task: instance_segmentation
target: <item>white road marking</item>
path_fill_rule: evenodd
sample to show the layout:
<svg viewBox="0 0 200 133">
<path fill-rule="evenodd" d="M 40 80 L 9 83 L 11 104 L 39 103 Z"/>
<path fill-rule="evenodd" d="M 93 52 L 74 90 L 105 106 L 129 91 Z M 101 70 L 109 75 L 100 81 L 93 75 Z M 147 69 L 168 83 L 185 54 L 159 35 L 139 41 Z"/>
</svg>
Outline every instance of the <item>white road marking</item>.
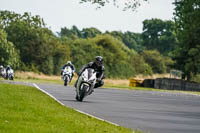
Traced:
<svg viewBox="0 0 200 133">
<path fill-rule="evenodd" d="M 86 115 L 97 119 L 102 121 L 107 122 L 116 126 L 120 126 L 118 124 L 111 122 L 101 118 L 95 116 L 82 111 L 75 109 L 74 110 L 78 112 Z M 39 87 L 37 84 L 33 83 L 34 86 L 39 90 L 46 94 L 52 98 L 56 101 L 63 106 L 67 106 L 62 103 L 62 102 L 57 99 L 52 95 Z"/>
<path fill-rule="evenodd" d="M 64 104 L 57 99 L 52 95 L 39 87 L 37 84 L 33 83 L 33 84 L 36 88 L 49 96 L 59 103 L 64 106 Z"/>
</svg>

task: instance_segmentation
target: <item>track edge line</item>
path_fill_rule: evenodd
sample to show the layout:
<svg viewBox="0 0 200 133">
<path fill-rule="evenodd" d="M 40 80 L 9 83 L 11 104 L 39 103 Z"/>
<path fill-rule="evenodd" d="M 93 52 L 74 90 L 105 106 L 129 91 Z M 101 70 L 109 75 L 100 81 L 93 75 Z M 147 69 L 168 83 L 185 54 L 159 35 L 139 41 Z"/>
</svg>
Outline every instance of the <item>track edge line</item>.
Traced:
<svg viewBox="0 0 200 133">
<path fill-rule="evenodd" d="M 99 120 L 102 121 L 109 123 L 116 126 L 121 126 L 117 124 L 106 120 L 95 116 L 82 111 L 72 108 L 74 110 L 80 113 L 91 117 Z M 33 83 L 33 86 L 42 92 L 49 96 L 57 102 L 63 106 L 67 106 L 65 105 L 60 101 L 57 99 L 52 95 L 46 91 L 40 88 L 37 84 Z"/>
</svg>

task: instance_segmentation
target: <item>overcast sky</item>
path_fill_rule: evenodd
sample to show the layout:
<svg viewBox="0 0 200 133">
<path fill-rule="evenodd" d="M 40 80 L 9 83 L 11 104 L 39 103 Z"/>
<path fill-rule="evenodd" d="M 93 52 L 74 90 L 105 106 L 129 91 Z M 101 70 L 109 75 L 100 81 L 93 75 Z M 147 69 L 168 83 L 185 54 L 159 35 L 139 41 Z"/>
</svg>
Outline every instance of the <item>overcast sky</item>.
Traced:
<svg viewBox="0 0 200 133">
<path fill-rule="evenodd" d="M 7 10 L 22 14 L 25 12 L 29 12 L 33 15 L 40 15 L 44 20 L 48 27 L 54 32 L 60 31 L 61 27 L 71 28 L 72 25 L 76 25 L 81 31 L 83 27 L 84 28 L 93 27 L 97 28 L 103 32 L 107 31 L 114 31 L 114 30 L 123 32 L 127 31 L 138 32 L 142 32 L 142 23 L 145 19 L 158 18 L 165 20 L 172 20 L 173 17 L 174 5 L 172 4 L 173 0 L 149 0 L 149 3 L 142 4 L 142 6 L 137 9 L 137 12 L 127 11 L 123 11 L 111 5 L 108 5 L 100 9 L 96 10 L 95 5 L 85 4 L 79 4 L 79 0 L 0 0 L 0 10 Z"/>
</svg>

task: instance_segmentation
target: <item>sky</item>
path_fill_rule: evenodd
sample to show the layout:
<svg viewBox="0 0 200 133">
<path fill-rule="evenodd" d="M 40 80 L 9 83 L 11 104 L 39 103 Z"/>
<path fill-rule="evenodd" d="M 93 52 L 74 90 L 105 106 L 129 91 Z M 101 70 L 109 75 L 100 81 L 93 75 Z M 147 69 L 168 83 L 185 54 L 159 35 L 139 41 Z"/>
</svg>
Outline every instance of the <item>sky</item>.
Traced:
<svg viewBox="0 0 200 133">
<path fill-rule="evenodd" d="M 99 9 L 96 9 L 96 6 L 88 3 L 80 4 L 80 0 L 0 0 L 0 10 L 6 10 L 13 11 L 16 13 L 23 14 L 24 12 L 28 12 L 32 15 L 38 15 L 43 18 L 48 28 L 49 28 L 54 32 L 60 32 L 60 29 L 64 27 L 70 28 L 74 25 L 78 27 L 81 31 L 83 27 L 84 28 L 94 27 L 98 29 L 103 32 L 108 31 L 120 31 L 124 32 L 129 31 L 134 32 L 141 33 L 143 25 L 142 22 L 146 19 L 158 18 L 164 20 L 173 20 L 174 5 L 171 3 L 175 0 L 149 0 L 149 3 L 143 3 L 135 12 L 131 11 L 122 11 L 122 9 L 114 7 L 111 3 Z"/>
</svg>

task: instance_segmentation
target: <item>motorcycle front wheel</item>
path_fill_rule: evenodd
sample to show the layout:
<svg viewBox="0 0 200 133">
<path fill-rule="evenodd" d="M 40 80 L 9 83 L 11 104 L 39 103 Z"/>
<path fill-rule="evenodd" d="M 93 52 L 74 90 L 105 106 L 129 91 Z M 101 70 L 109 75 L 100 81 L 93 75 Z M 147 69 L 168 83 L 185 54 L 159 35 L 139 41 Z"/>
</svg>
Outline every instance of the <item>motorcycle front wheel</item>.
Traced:
<svg viewBox="0 0 200 133">
<path fill-rule="evenodd" d="M 85 97 L 87 88 L 89 87 L 85 85 L 83 85 L 82 89 L 79 89 L 79 95 L 80 96 L 76 95 L 76 100 L 82 102 L 84 97 Z"/>
</svg>

